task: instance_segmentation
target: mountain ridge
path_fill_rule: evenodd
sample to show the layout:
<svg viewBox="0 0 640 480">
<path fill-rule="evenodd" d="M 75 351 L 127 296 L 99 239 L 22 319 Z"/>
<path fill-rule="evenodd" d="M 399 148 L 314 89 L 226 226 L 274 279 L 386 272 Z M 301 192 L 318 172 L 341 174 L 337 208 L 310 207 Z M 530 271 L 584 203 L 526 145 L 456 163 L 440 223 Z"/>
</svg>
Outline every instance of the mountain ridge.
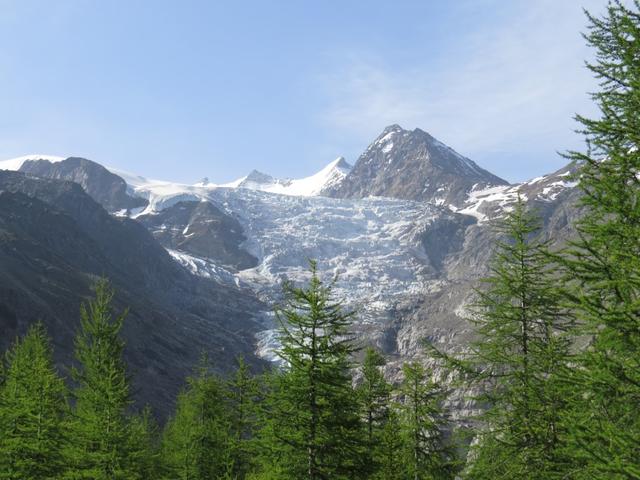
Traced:
<svg viewBox="0 0 640 480">
<path fill-rule="evenodd" d="M 303 196 L 329 196 L 339 198 L 363 198 L 369 196 L 382 196 L 429 202 L 437 204 L 451 204 L 459 208 L 473 185 L 489 186 L 508 185 L 506 181 L 483 169 L 471 160 L 461 155 L 426 132 L 418 128 L 411 131 L 394 124 L 386 127 L 368 147 L 353 166 L 340 156 L 312 175 L 300 179 L 284 178 L 280 179 L 254 169 L 249 174 L 234 181 L 225 183 L 212 183 L 208 180 L 195 183 L 191 187 L 214 188 L 245 188 L 286 195 Z M 42 155 L 31 155 L 0 162 L 0 168 L 27 171 L 27 166 L 42 157 L 48 157 L 36 162 L 42 166 L 37 174 L 54 178 L 56 165 L 66 159 Z M 153 180 L 137 175 L 106 167 L 110 172 L 122 178 L 129 187 L 128 193 L 136 196 L 135 190 L 145 186 L 147 190 L 153 185 L 167 189 L 168 185 L 187 186 L 168 181 Z M 43 172 L 46 161 L 51 165 L 50 172 Z M 407 163 L 402 168 L 398 168 L 398 163 Z"/>
</svg>

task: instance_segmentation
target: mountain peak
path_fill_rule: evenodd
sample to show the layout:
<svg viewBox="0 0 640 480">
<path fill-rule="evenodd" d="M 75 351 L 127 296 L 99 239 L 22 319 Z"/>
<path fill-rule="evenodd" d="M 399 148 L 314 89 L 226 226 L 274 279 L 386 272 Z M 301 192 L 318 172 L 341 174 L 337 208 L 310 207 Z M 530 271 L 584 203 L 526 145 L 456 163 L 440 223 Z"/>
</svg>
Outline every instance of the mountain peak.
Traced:
<svg viewBox="0 0 640 480">
<path fill-rule="evenodd" d="M 254 169 L 244 178 L 244 181 L 252 182 L 262 184 L 274 183 L 275 179 L 269 175 Z"/>
<path fill-rule="evenodd" d="M 401 125 L 396 124 L 392 124 L 386 127 L 385 127 L 381 135 L 381 136 L 390 133 L 394 132 L 395 133 L 400 133 L 405 132 L 407 131 L 400 126 Z"/>
<path fill-rule="evenodd" d="M 360 157 L 346 179 L 329 192 L 330 195 L 345 198 L 358 198 L 370 196 L 382 196 L 421 201 L 442 205 L 460 206 L 464 202 L 469 191 L 476 185 L 490 186 L 508 184 L 503 180 L 481 168 L 469 159 L 461 155 L 426 132 L 418 128 L 411 131 L 394 124 L 385 128 Z"/>
<path fill-rule="evenodd" d="M 323 170 L 330 169 L 336 169 L 334 168 L 350 170 L 352 169 L 352 165 L 351 165 L 346 161 L 344 157 L 340 156 L 333 161 L 328 164 Z"/>
<path fill-rule="evenodd" d="M 310 176 L 299 179 L 278 179 L 271 176 L 255 170 L 251 171 L 247 176 L 235 181 L 221 186 L 235 188 L 243 188 L 287 195 L 300 196 L 308 196 L 321 195 L 327 188 L 332 187 L 340 183 L 347 175 L 352 168 L 343 157 L 338 157 L 316 173 Z"/>
</svg>

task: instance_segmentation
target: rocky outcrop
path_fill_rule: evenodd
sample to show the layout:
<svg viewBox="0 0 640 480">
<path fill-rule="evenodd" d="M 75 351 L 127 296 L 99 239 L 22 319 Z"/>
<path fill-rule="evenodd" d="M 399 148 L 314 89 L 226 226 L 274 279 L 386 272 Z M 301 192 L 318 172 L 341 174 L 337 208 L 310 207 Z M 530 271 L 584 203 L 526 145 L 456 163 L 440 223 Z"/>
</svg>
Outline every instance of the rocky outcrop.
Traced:
<svg viewBox="0 0 640 480">
<path fill-rule="evenodd" d="M 193 255 L 206 258 L 218 265 L 234 271 L 255 267 L 259 261 L 240 246 L 246 239 L 242 227 L 237 219 L 224 213 L 210 202 L 180 202 L 156 214 L 141 215 L 136 219 L 147 227 L 157 240 L 168 249 L 178 250 Z"/>
<path fill-rule="evenodd" d="M 71 157 L 59 162 L 52 162 L 45 160 L 29 160 L 24 162 L 19 171 L 38 177 L 71 181 L 80 185 L 92 198 L 103 206 L 108 212 L 125 211 L 147 205 L 147 201 L 139 197 L 128 195 L 126 181 L 114 174 L 98 163 L 83 158 Z"/>
</svg>

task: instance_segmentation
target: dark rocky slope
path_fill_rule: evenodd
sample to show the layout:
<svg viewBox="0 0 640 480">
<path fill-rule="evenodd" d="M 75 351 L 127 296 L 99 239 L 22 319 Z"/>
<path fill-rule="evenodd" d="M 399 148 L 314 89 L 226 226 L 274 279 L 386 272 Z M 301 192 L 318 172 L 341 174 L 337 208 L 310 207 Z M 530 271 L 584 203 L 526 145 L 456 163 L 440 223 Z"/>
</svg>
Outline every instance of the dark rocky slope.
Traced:
<svg viewBox="0 0 640 480">
<path fill-rule="evenodd" d="M 4 349 L 34 321 L 41 320 L 52 335 L 58 363 L 69 365 L 73 349 L 73 338 L 79 324 L 79 306 L 91 296 L 91 284 L 101 275 L 109 278 L 116 290 L 115 308 L 130 308 L 123 332 L 127 345 L 125 354 L 133 375 L 136 398 L 141 404 L 149 403 L 163 415 L 168 412 L 179 389 L 202 351 L 207 351 L 217 369 L 224 370 L 232 366 L 235 355 L 242 354 L 253 358 L 253 334 L 258 328 L 251 313 L 264 308 L 251 292 L 223 285 L 191 274 L 176 263 L 141 224 L 132 220 L 113 217 L 87 195 L 79 185 L 71 182 L 32 178 L 20 173 L 0 171 L 0 332 L 0 351 Z"/>
</svg>

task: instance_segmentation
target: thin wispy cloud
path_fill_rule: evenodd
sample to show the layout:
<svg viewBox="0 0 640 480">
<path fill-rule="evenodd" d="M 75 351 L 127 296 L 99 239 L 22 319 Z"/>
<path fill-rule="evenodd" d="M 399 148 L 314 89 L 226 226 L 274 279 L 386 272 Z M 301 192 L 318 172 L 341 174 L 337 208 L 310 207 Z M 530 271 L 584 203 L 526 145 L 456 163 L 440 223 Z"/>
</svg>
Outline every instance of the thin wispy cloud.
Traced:
<svg viewBox="0 0 640 480">
<path fill-rule="evenodd" d="M 152 9 L 137 1 L 94 2 L 30 0 L 0 0 L 0 98 L 4 113 L 0 125 L 0 159 L 38 152 L 59 155 L 81 155 L 146 175 L 192 182 L 206 175 L 224 183 L 257 168 L 281 177 L 309 175 L 340 154 L 352 162 L 387 124 L 398 123 L 407 128 L 421 127 L 497 174 L 513 180 L 540 175 L 564 163 L 554 152 L 579 146 L 572 115 L 594 112 L 586 91 L 593 89 L 593 82 L 582 62 L 590 53 L 579 33 L 587 24 L 580 6 L 600 11 L 608 0 L 404 0 L 391 4 L 382 0 L 313 3 L 285 2 L 276 10 L 266 2 L 231 2 L 222 9 L 214 2 L 160 2 Z"/>
<path fill-rule="evenodd" d="M 511 170 L 503 174 L 515 180 L 529 176 L 532 170 L 540 174 L 540 164 L 551 167 L 563 162 L 554 152 L 576 146 L 579 140 L 573 132 L 575 126 L 572 117 L 576 112 L 590 114 L 595 112 L 586 91 L 593 90 L 594 82 L 583 61 L 591 54 L 579 32 L 584 31 L 585 19 L 581 6 L 575 2 L 544 1 L 524 2 L 512 7 L 508 18 L 484 24 L 482 28 L 458 35 L 446 53 L 448 59 L 439 69 L 432 69 L 427 61 L 420 66 L 407 65 L 399 68 L 374 53 L 352 54 L 342 60 L 337 70 L 322 77 L 330 101 L 321 118 L 332 128 L 350 132 L 365 141 L 373 138 L 385 124 L 399 123 L 406 128 L 420 127 L 491 168 L 493 159 L 502 166 L 506 157 L 511 156 L 516 163 Z M 591 1 L 584 5 L 588 9 L 597 11 L 602 8 L 602 1 Z M 425 45 L 424 54 L 428 58 L 430 48 Z"/>
</svg>

